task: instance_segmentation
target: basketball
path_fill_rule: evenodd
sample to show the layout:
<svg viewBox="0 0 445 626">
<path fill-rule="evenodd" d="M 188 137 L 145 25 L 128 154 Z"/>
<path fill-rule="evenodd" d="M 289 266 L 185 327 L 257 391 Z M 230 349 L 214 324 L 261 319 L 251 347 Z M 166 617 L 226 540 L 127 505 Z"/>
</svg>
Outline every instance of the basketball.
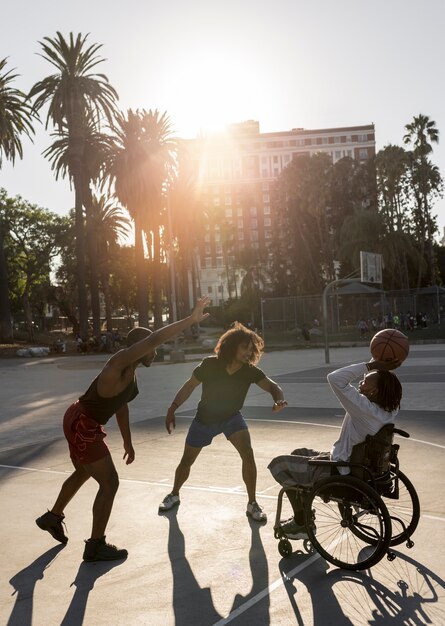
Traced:
<svg viewBox="0 0 445 626">
<path fill-rule="evenodd" d="M 370 343 L 370 350 L 373 358 L 379 361 L 387 361 L 397 359 L 395 360 L 403 361 L 407 358 L 409 351 L 409 342 L 408 337 L 398 330 L 394 329 L 384 329 L 375 334 Z"/>
</svg>

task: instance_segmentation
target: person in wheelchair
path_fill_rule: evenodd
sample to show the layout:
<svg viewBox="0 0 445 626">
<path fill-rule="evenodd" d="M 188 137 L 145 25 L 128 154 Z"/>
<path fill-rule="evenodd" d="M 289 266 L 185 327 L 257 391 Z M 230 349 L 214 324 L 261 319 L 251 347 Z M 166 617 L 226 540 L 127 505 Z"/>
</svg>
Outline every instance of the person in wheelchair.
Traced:
<svg viewBox="0 0 445 626">
<path fill-rule="evenodd" d="M 372 360 L 367 363 L 353 364 L 331 372 L 327 377 L 332 390 L 346 411 L 339 437 L 332 447 L 330 452 L 322 452 L 306 448 L 297 448 L 291 454 L 276 456 L 268 466 L 275 480 L 285 488 L 298 486 L 310 488 L 319 480 L 334 473 L 347 474 L 351 471 L 348 467 L 335 467 L 309 464 L 310 459 L 323 459 L 337 461 L 349 461 L 354 446 L 365 441 L 367 435 L 375 435 L 383 426 L 394 423 L 399 409 L 402 396 L 402 386 L 396 375 L 392 371 L 400 365 L 400 361 L 380 361 Z M 295 515 L 280 525 L 289 539 L 307 539 L 304 512 L 304 502 L 294 489 L 285 491 Z M 357 388 L 351 382 L 361 378 Z"/>
</svg>

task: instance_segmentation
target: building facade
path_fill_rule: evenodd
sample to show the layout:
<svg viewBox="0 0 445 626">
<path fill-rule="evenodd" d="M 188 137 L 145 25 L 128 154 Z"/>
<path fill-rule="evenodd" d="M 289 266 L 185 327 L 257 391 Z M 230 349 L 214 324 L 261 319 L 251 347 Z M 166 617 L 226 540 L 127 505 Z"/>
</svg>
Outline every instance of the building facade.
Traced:
<svg viewBox="0 0 445 626">
<path fill-rule="evenodd" d="M 307 130 L 302 128 L 270 133 L 260 133 L 259 122 L 252 120 L 230 126 L 224 134 L 198 137 L 185 142 L 207 217 L 204 227 L 204 236 L 199 245 L 198 259 L 201 293 L 210 297 L 215 305 L 240 294 L 243 279 L 255 259 L 267 260 L 272 238 L 274 214 L 271 205 L 271 189 L 273 182 L 295 157 L 306 154 L 328 153 L 334 163 L 346 156 L 362 162 L 375 156 L 375 130 L 373 124 L 358 126 Z"/>
</svg>

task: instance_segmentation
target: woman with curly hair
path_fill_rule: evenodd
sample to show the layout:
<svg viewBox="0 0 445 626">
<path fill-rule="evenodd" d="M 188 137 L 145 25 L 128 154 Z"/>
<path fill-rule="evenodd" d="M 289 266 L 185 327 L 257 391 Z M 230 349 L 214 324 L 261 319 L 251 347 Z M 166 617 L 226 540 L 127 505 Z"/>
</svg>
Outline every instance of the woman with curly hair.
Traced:
<svg viewBox="0 0 445 626">
<path fill-rule="evenodd" d="M 180 503 L 179 492 L 189 475 L 190 469 L 203 447 L 210 445 L 214 437 L 223 433 L 238 452 L 242 460 L 242 476 L 246 486 L 248 501 L 246 514 L 258 522 L 266 521 L 267 517 L 262 508 L 256 501 L 256 483 L 257 471 L 248 428 L 241 412 L 249 387 L 253 383 L 271 394 L 274 401 L 273 411 L 278 412 L 287 405 L 280 387 L 270 379 L 256 365 L 261 357 L 264 345 L 263 339 L 254 332 L 236 321 L 228 331 L 221 336 L 215 349 L 215 355 L 204 359 L 195 369 L 190 379 L 186 381 L 176 395 L 168 411 L 166 418 L 166 428 L 170 435 L 175 427 L 175 412 L 189 397 L 195 388 L 202 383 L 202 393 L 196 415 L 187 434 L 183 456 L 176 470 L 173 491 L 165 497 L 159 507 L 160 512 L 169 510 Z"/>
</svg>

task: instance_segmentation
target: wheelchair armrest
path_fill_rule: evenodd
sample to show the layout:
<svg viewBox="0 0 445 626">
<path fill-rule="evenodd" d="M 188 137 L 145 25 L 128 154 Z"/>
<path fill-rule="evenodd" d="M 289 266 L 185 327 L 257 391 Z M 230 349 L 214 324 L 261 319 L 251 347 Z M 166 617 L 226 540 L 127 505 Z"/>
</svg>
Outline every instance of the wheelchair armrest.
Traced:
<svg viewBox="0 0 445 626">
<path fill-rule="evenodd" d="M 357 463 L 346 462 L 342 461 L 320 460 L 312 459 L 308 461 L 308 465 L 323 466 L 343 467 L 347 467 L 351 468 L 353 467 L 362 469 L 365 473 L 369 475 L 369 479 L 374 486 L 374 477 L 372 472 L 369 468 L 364 465 Z"/>
<path fill-rule="evenodd" d="M 345 463 L 340 461 L 324 460 L 322 460 L 312 459 L 308 461 L 308 465 L 327 465 L 331 466 L 342 465 L 349 465 L 349 463 Z"/>
<path fill-rule="evenodd" d="M 406 431 L 396 428 L 394 428 L 393 433 L 396 434 L 397 434 L 403 437 L 408 438 L 410 437 L 409 433 L 406 432 Z"/>
</svg>

